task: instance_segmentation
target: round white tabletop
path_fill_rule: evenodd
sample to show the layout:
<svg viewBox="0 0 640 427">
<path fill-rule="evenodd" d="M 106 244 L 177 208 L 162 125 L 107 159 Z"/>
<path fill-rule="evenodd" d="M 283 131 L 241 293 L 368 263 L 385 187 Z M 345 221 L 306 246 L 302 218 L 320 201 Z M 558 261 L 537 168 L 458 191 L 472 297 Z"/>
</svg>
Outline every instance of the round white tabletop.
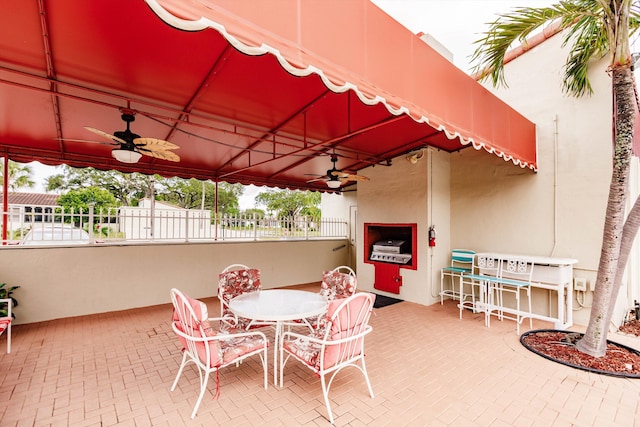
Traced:
<svg viewBox="0 0 640 427">
<path fill-rule="evenodd" d="M 328 309 L 328 302 L 326 298 L 318 293 L 306 291 L 285 289 L 272 289 L 246 293 L 229 300 L 229 309 L 237 316 L 254 320 L 259 324 L 263 322 L 274 322 L 275 330 L 275 346 L 273 350 L 274 364 L 274 384 L 277 384 L 278 358 L 281 343 L 280 339 L 284 325 L 288 322 L 313 317 L 323 314 Z"/>
<path fill-rule="evenodd" d="M 326 311 L 328 303 L 327 299 L 318 293 L 299 290 L 276 289 L 246 293 L 232 299 L 229 303 L 229 308 L 238 316 L 256 320 L 281 322 L 307 318 L 321 314 Z"/>
</svg>

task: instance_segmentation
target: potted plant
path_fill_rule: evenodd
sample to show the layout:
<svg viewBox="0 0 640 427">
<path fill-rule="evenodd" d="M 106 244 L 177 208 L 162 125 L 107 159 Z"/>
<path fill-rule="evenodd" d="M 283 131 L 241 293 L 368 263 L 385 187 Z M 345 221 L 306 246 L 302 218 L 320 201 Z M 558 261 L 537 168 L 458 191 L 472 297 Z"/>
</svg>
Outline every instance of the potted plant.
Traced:
<svg viewBox="0 0 640 427">
<path fill-rule="evenodd" d="M 0 299 L 12 299 L 12 305 L 14 308 L 18 306 L 18 302 L 13 296 L 13 292 L 21 286 L 15 286 L 7 287 L 6 283 L 0 283 Z M 8 314 L 8 307 L 4 304 L 0 304 L 0 317 L 6 317 Z M 12 317 L 15 318 L 15 312 L 12 311 Z"/>
</svg>

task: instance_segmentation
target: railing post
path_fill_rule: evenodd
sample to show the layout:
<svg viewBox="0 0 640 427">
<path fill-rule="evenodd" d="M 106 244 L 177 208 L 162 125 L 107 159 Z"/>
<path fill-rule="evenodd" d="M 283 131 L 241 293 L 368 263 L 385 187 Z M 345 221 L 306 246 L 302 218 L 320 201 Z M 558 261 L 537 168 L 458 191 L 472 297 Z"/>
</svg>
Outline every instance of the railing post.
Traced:
<svg viewBox="0 0 640 427">
<path fill-rule="evenodd" d="M 90 204 L 89 205 L 89 219 L 88 232 L 90 237 L 89 240 L 90 244 L 93 244 L 95 240 L 93 231 L 94 229 L 94 204 L 92 203 Z"/>
<path fill-rule="evenodd" d="M 218 239 L 218 211 L 214 212 L 214 241 L 217 241 Z"/>
<path fill-rule="evenodd" d="M 187 208 L 185 211 L 185 242 L 189 242 L 189 211 Z"/>
<path fill-rule="evenodd" d="M 253 229 L 254 239 L 252 240 L 257 241 L 258 239 L 258 234 L 257 229 L 258 231 L 257 222 L 257 217 L 255 211 L 252 216 L 253 220 Z"/>
<path fill-rule="evenodd" d="M 305 240 L 309 240 L 309 233 L 310 225 L 309 218 L 308 216 L 304 216 L 305 230 Z"/>
</svg>

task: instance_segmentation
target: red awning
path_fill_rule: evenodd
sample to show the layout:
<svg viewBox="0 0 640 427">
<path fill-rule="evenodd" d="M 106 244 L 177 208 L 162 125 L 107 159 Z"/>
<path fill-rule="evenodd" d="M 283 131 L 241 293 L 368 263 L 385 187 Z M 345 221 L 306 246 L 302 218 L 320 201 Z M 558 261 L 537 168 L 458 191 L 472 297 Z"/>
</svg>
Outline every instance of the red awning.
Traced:
<svg viewBox="0 0 640 427">
<path fill-rule="evenodd" d="M 12 2 L 0 17 L 0 154 L 22 163 L 37 160 L 49 165 L 64 164 L 99 168 L 304 189 L 327 189 L 323 181 L 307 182 L 331 168 L 330 153 L 338 155 L 338 169 L 358 171 L 372 165 L 387 165 L 391 158 L 429 145 L 451 152 L 470 145 L 494 153 L 519 166 L 536 170 L 535 126 L 488 91 L 367 0 L 262 0 L 258 2 L 223 0 L 43 0 Z M 124 107 L 137 112 L 130 129 L 141 136 L 167 139 L 178 146 L 179 163 L 145 156 L 136 164 L 118 163 L 111 155 L 112 146 L 87 142 L 101 139 L 83 128 L 89 126 L 110 133 L 126 129 L 118 111 Z"/>
</svg>

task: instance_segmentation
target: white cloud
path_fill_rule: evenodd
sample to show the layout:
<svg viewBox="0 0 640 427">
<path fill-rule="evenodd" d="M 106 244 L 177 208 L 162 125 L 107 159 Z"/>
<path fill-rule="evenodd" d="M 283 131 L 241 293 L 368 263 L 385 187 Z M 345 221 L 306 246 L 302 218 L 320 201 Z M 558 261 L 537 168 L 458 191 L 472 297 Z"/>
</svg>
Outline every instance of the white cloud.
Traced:
<svg viewBox="0 0 640 427">
<path fill-rule="evenodd" d="M 244 210 L 250 209 L 255 207 L 255 201 L 254 199 L 257 194 L 263 191 L 265 191 L 265 187 L 258 187 L 253 185 L 245 186 L 243 193 L 239 199 L 239 209 Z"/>
</svg>

